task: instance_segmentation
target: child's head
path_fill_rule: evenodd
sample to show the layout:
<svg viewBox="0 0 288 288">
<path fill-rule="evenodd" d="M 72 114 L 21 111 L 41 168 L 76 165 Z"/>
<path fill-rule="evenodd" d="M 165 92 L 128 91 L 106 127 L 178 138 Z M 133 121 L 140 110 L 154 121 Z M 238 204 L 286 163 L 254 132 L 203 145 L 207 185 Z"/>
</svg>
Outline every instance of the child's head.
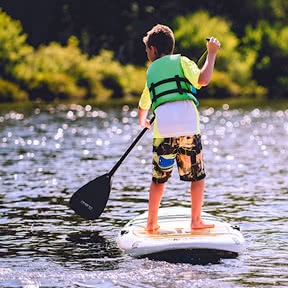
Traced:
<svg viewBox="0 0 288 288">
<path fill-rule="evenodd" d="M 147 32 L 147 34 L 143 39 L 144 44 L 145 42 L 146 48 L 152 49 L 151 48 L 152 46 L 156 48 L 156 53 L 158 53 L 157 58 L 161 57 L 161 55 L 168 55 L 173 53 L 175 45 L 175 41 L 173 33 L 171 29 L 167 26 L 158 24 L 158 25 L 154 26 L 151 30 Z"/>
</svg>

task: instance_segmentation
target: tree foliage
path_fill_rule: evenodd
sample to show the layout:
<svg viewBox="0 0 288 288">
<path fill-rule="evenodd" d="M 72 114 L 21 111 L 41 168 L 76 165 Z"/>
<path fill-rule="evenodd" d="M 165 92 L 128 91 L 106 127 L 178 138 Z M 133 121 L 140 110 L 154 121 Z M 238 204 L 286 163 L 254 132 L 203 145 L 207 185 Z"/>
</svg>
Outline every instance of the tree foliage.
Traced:
<svg viewBox="0 0 288 288">
<path fill-rule="evenodd" d="M 287 47 L 288 39 L 288 26 L 283 27 L 276 24 L 272 26 L 266 21 L 260 21 L 256 28 L 247 25 L 246 34 L 242 41 L 245 44 L 246 50 L 254 51 L 255 55 L 255 62 L 252 68 L 252 74 L 257 80 L 259 84 L 265 86 L 269 90 L 271 98 L 287 95 L 288 89 L 288 45 Z"/>
<path fill-rule="evenodd" d="M 8 16 L 0 7 L 0 64 L 1 74 L 8 74 L 12 73 L 13 68 L 15 64 L 19 63 L 25 56 L 33 51 L 33 48 L 26 43 L 26 34 L 23 33 L 22 28 L 20 21 L 12 20 L 10 16 Z"/>
<path fill-rule="evenodd" d="M 16 94 L 27 96 L 23 90 L 28 92 L 31 99 L 39 97 L 48 100 L 73 97 L 84 98 L 94 97 L 104 99 L 140 94 L 145 81 L 145 67 L 147 60 L 142 38 L 153 25 L 160 23 L 171 26 L 175 32 L 176 42 L 176 52 L 186 55 L 196 60 L 205 47 L 205 37 L 216 36 L 221 41 L 221 48 L 218 56 L 212 82 L 208 89 L 204 89 L 202 97 L 259 96 L 266 94 L 270 97 L 288 97 L 288 44 L 288 21 L 286 16 L 288 11 L 288 1 L 283 0 L 257 1 L 244 0 L 240 1 L 215 1 L 205 0 L 199 1 L 179 0 L 175 1 L 129 0 L 86 1 L 76 0 L 54 0 L 46 1 L 28 0 L 24 1 L 2 0 L 0 11 L 0 75 L 2 94 L 9 93 L 10 97 L 1 99 L 17 99 Z"/>
<path fill-rule="evenodd" d="M 231 29 L 231 23 L 218 16 L 211 17 L 207 11 L 200 11 L 185 17 L 181 16 L 175 19 L 175 37 L 179 44 L 179 51 L 184 51 L 185 54 L 196 59 L 194 55 L 198 54 L 200 50 L 204 45 L 207 35 L 215 37 L 221 41 L 221 48 L 217 56 L 217 61 L 214 74 L 213 88 L 205 91 L 208 96 L 216 96 L 217 91 L 219 95 L 218 97 L 236 96 L 254 94 L 260 95 L 265 93 L 265 89 L 261 87 L 257 87 L 256 83 L 252 80 L 252 68 L 255 61 L 256 55 L 252 50 L 243 51 L 243 49 L 239 48 L 240 41 Z"/>
<path fill-rule="evenodd" d="M 48 46 L 40 46 L 35 52 L 30 54 L 20 63 L 15 68 L 15 76 L 25 84 L 30 92 L 31 98 L 35 99 L 38 97 L 46 98 L 43 100 L 52 100 L 56 98 L 66 98 L 70 96 L 80 97 L 84 97 L 87 91 L 77 83 L 83 76 L 86 70 L 85 68 L 85 64 L 87 60 L 87 55 L 81 53 L 80 49 L 78 47 L 78 42 L 75 37 L 71 37 L 65 47 L 55 42 L 51 42 Z M 48 90 L 51 93 L 47 93 Z"/>
</svg>

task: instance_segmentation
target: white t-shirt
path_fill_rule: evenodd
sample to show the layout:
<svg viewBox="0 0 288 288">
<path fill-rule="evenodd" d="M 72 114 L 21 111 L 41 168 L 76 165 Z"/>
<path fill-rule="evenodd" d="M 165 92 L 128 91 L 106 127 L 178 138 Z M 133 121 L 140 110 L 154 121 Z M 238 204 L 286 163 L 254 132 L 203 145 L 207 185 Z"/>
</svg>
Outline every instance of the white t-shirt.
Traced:
<svg viewBox="0 0 288 288">
<path fill-rule="evenodd" d="M 199 124 L 199 114 L 197 108 L 192 100 L 185 100 L 183 101 L 178 101 L 170 102 L 163 104 L 159 106 L 155 109 L 156 118 L 154 126 L 154 138 L 163 138 L 179 136 L 194 135 L 200 133 Z"/>
</svg>

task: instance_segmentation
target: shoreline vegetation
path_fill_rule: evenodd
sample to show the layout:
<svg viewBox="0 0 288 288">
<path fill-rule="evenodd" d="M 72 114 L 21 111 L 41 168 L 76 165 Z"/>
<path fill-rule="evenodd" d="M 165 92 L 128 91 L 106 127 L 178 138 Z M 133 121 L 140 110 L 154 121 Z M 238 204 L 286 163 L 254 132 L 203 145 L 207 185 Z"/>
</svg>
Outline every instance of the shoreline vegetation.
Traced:
<svg viewBox="0 0 288 288">
<path fill-rule="evenodd" d="M 112 101 L 106 100 L 107 101 L 91 100 L 68 100 L 56 100 L 48 103 L 41 101 L 36 101 L 32 102 L 30 101 L 7 103 L 0 103 L 0 115 L 12 111 L 20 112 L 23 111 L 27 111 L 37 109 L 43 109 L 45 110 L 50 107 L 64 106 L 68 107 L 75 106 L 79 105 L 84 107 L 91 106 L 91 109 L 95 108 L 100 109 L 117 108 L 122 107 L 126 105 L 133 109 L 138 107 L 138 99 L 134 98 L 126 99 L 125 98 Z M 265 99 L 260 99 L 256 100 L 252 98 L 229 98 L 227 99 L 199 99 L 199 109 L 203 108 L 203 109 L 211 107 L 215 109 L 245 109 L 249 110 L 257 108 L 268 108 L 274 110 L 283 110 L 288 111 L 288 99 L 273 100 L 269 101 Z"/>
<path fill-rule="evenodd" d="M 129 63 L 122 63 L 117 59 L 115 51 L 100 48 L 97 55 L 89 55 L 81 50 L 81 42 L 76 36 L 70 35 L 65 43 L 52 42 L 34 47 L 29 44 L 25 32 L 20 21 L 12 19 L 9 15 L 0 8 L 0 103 L 23 103 L 29 101 L 37 103 L 52 103 L 72 101 L 76 103 L 99 103 L 96 105 L 116 105 L 120 103 L 137 103 L 145 84 L 146 76 L 147 62 L 142 65 L 137 65 Z M 251 106 L 271 104 L 271 100 L 282 99 L 288 99 L 288 70 L 278 68 L 285 66 L 288 58 L 288 46 L 283 44 L 282 40 L 288 39 L 288 26 L 274 25 L 267 22 L 260 22 L 254 27 L 247 25 L 244 35 L 238 36 L 232 31 L 232 24 L 223 17 L 210 15 L 207 11 L 201 10 L 185 16 L 175 16 L 169 25 L 174 29 L 177 46 L 175 53 L 182 53 L 191 59 L 196 58 L 205 47 L 205 39 L 207 35 L 213 35 L 221 41 L 221 48 L 217 60 L 211 83 L 207 89 L 201 89 L 197 95 L 203 105 L 219 105 L 226 102 L 232 105 Z M 206 23 L 204 29 L 199 23 Z M 144 45 L 141 51 L 145 53 Z M 265 51 L 273 53 L 268 55 Z"/>
</svg>

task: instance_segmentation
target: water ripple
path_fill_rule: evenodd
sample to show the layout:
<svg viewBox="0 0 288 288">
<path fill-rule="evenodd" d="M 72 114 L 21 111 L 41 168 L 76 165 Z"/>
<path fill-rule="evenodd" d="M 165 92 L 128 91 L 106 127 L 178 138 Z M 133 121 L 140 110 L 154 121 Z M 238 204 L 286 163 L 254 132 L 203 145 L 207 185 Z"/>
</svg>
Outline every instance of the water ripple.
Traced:
<svg viewBox="0 0 288 288">
<path fill-rule="evenodd" d="M 222 109 L 206 108 L 201 110 L 201 125 L 206 168 L 207 172 L 204 209 L 212 214 L 220 216 L 232 224 L 239 224 L 247 242 L 247 250 L 236 259 L 224 261 L 217 265 L 202 266 L 185 264 L 172 264 L 128 257 L 117 248 L 115 238 L 120 228 L 128 221 L 146 210 L 151 178 L 151 133 L 147 133 L 118 170 L 113 179 L 113 186 L 107 206 L 101 218 L 93 222 L 82 220 L 69 209 L 68 202 L 72 194 L 81 186 L 96 177 L 108 172 L 119 159 L 139 132 L 136 109 L 126 105 L 119 109 L 102 110 L 97 107 L 73 105 L 52 105 L 23 112 L 0 112 L 0 257 L 0 287 L 7 287 L 176 287 L 283 287 L 288 285 L 287 209 L 288 180 L 287 176 L 288 148 L 288 110 L 258 109 L 247 111 L 240 109 L 231 109 L 225 104 Z M 180 181 L 175 169 L 161 202 L 164 207 L 177 206 L 190 207 L 189 184 Z"/>
</svg>

